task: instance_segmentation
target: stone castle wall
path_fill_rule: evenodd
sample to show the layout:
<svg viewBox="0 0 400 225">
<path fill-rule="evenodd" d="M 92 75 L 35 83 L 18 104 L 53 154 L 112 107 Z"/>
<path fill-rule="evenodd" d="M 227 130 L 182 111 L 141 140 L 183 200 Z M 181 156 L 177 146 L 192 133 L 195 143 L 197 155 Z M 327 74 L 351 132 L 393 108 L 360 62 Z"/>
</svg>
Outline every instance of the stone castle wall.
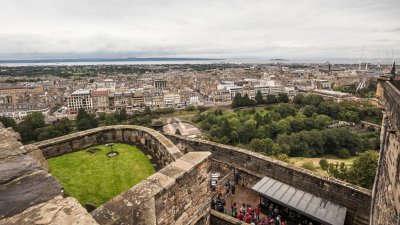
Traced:
<svg viewBox="0 0 400 225">
<path fill-rule="evenodd" d="M 120 224 L 125 223 L 129 224 L 146 225 L 161 225 L 174 224 L 179 225 L 208 224 L 208 217 L 210 210 L 210 174 L 208 158 L 210 157 L 210 152 L 193 152 L 185 155 L 179 159 L 165 167 L 158 172 L 147 179 L 111 200 L 92 212 L 93 216 L 99 224 Z M 200 219 L 203 223 L 197 223 Z"/>
<path fill-rule="evenodd" d="M 203 140 L 192 139 L 174 135 L 169 135 L 165 134 L 174 144 L 184 152 L 201 151 L 208 151 L 212 153 L 211 159 L 212 167 L 222 168 L 222 170 L 228 171 L 234 168 L 242 172 L 245 185 L 250 187 L 262 177 L 267 176 L 287 184 L 297 187 L 302 190 L 344 206 L 348 209 L 345 224 L 368 224 L 370 211 L 371 195 L 370 191 L 359 187 L 333 178 L 323 177 L 311 171 L 293 166 L 284 162 L 274 159 L 243 149 Z"/>
<path fill-rule="evenodd" d="M 48 224 L 76 224 L 81 223 L 90 225 L 98 224 L 76 200 L 72 198 L 62 198 L 61 193 L 61 186 L 57 179 L 48 173 L 47 164 L 39 149 L 33 145 L 24 146 L 20 141 L 19 134 L 9 129 L 5 129 L 0 122 L 0 221 L 0 225 L 15 225 Z"/>
<path fill-rule="evenodd" d="M 168 139 L 158 132 L 148 128 L 136 126 L 120 126 L 102 127 L 72 134 L 33 144 L 24 146 L 17 140 L 19 134 L 0 128 L 0 135 L 8 138 L 0 141 L 0 225 L 17 224 L 97 224 L 145 224 L 158 225 L 169 224 L 208 225 L 210 214 L 210 173 L 209 152 L 193 152 L 185 155 Z M 47 165 L 45 158 L 54 157 L 80 150 L 85 147 L 114 142 L 143 145 L 159 162 L 163 168 L 145 180 L 96 209 L 90 214 L 73 198 L 63 198 L 60 194 L 61 186 L 57 179 L 47 173 Z"/>
<path fill-rule="evenodd" d="M 393 83 L 393 81 L 387 81 L 387 79 L 382 79 L 378 80 L 379 84 L 377 92 L 384 102 L 386 114 L 382 124 L 381 135 L 381 146 L 377 173 L 373 190 L 371 217 L 371 225 L 395 224 L 399 224 L 400 200 L 400 135 L 399 131 L 400 125 L 400 92 Z"/>
</svg>

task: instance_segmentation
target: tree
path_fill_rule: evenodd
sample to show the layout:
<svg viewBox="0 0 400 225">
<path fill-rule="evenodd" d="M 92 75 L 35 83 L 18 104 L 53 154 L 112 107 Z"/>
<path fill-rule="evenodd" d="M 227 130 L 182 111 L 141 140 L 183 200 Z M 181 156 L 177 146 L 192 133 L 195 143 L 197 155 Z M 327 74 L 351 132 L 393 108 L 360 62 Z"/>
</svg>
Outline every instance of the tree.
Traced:
<svg viewBox="0 0 400 225">
<path fill-rule="evenodd" d="M 181 133 L 179 129 L 176 129 L 175 132 L 176 135 L 181 135 Z"/>
<path fill-rule="evenodd" d="M 280 114 L 281 118 L 284 118 L 288 116 L 292 116 L 296 115 L 296 109 L 292 106 L 291 106 L 288 104 L 279 104 L 275 109 L 276 112 Z"/>
<path fill-rule="evenodd" d="M 98 120 L 97 120 L 95 115 L 87 113 L 83 108 L 78 109 L 78 113 L 76 119 L 76 123 L 78 130 L 85 130 L 97 127 L 98 125 Z"/>
<path fill-rule="evenodd" d="M 122 108 L 122 109 L 115 112 L 115 119 L 119 122 L 125 121 L 127 118 L 127 112 L 125 108 Z"/>
<path fill-rule="evenodd" d="M 303 98 L 302 103 L 304 105 L 312 105 L 316 107 L 322 102 L 323 102 L 323 100 L 322 96 L 314 94 L 311 94 L 307 95 Z"/>
<path fill-rule="evenodd" d="M 278 101 L 284 103 L 288 103 L 289 101 L 288 95 L 285 93 L 282 92 L 278 94 Z"/>
<path fill-rule="evenodd" d="M 244 143 L 248 143 L 250 140 L 256 136 L 256 121 L 255 121 L 252 119 L 245 121 L 243 125 L 239 131 L 240 140 Z"/>
<path fill-rule="evenodd" d="M 105 125 L 110 126 L 108 125 L 113 125 L 118 124 L 118 121 L 115 114 L 107 114 L 104 123 L 105 121 Z"/>
<path fill-rule="evenodd" d="M 365 152 L 360 154 L 359 158 L 358 158 L 353 162 L 353 166 L 351 168 L 349 172 L 350 178 L 350 182 L 357 184 L 363 187 L 371 189 L 372 188 L 375 176 L 377 165 L 379 155 L 378 152 L 371 150 Z"/>
<path fill-rule="evenodd" d="M 232 107 L 234 108 L 238 107 L 242 107 L 243 105 L 243 99 L 240 93 L 236 93 L 236 94 L 233 101 L 232 102 Z"/>
<path fill-rule="evenodd" d="M 22 122 L 18 124 L 15 128 L 16 131 L 19 132 L 22 140 L 22 142 L 27 143 L 31 141 L 33 141 L 38 137 L 35 135 L 38 132 L 34 130 L 44 127 L 45 124 L 44 119 L 44 115 L 40 112 L 33 112 L 25 117 Z"/>
<path fill-rule="evenodd" d="M 316 108 L 314 106 L 310 105 L 306 105 L 303 110 L 303 114 L 308 117 L 312 117 L 315 112 L 316 114 Z"/>
<path fill-rule="evenodd" d="M 106 113 L 105 112 L 102 112 L 98 113 L 98 119 L 102 121 L 104 121 L 106 118 Z"/>
<path fill-rule="evenodd" d="M 60 120 L 55 122 L 53 125 L 54 129 L 61 135 L 57 135 L 60 136 L 65 135 L 71 132 L 70 122 L 67 118 L 63 118 Z"/>
<path fill-rule="evenodd" d="M 149 106 L 145 106 L 144 113 L 143 111 L 144 115 L 151 115 L 152 113 L 152 112 Z"/>
<path fill-rule="evenodd" d="M 257 123 L 257 127 L 261 126 L 262 124 L 263 126 L 263 118 L 258 112 L 254 115 L 254 119 Z"/>
<path fill-rule="evenodd" d="M 294 98 L 293 102 L 296 104 L 300 105 L 301 104 L 302 104 L 304 97 L 304 95 L 302 94 L 297 94 Z"/>
<path fill-rule="evenodd" d="M 246 92 L 245 95 L 244 95 L 242 100 L 243 102 L 242 101 L 242 106 L 252 106 L 256 105 L 256 101 L 252 99 L 251 100 L 249 96 Z"/>
<path fill-rule="evenodd" d="M 329 167 L 329 164 L 327 160 L 326 159 L 322 159 L 319 161 L 319 165 L 320 165 L 322 170 L 327 171 Z"/>
<path fill-rule="evenodd" d="M 255 99 L 258 105 L 259 104 L 263 104 L 264 102 L 264 100 L 262 94 L 260 90 L 258 90 L 256 94 Z"/>
<path fill-rule="evenodd" d="M 340 109 L 338 104 L 332 101 L 328 101 L 326 102 L 322 102 L 318 105 L 317 110 L 319 114 L 323 114 L 328 116 L 334 119 L 336 119 L 338 118 L 340 113 Z M 311 99 L 310 101 L 312 101 Z"/>
<path fill-rule="evenodd" d="M 14 119 L 12 118 L 10 118 L 3 116 L 1 118 L 0 116 L 0 121 L 7 129 L 7 127 L 11 127 L 15 128 L 16 127 L 16 123 Z"/>
<path fill-rule="evenodd" d="M 266 97 L 266 104 L 274 104 L 278 102 L 278 101 L 275 95 L 271 94 L 268 94 Z"/>
<path fill-rule="evenodd" d="M 250 143 L 250 148 L 255 151 L 258 152 L 263 153 L 268 155 L 272 155 L 273 151 L 272 152 L 273 142 L 271 139 L 267 138 L 263 139 L 253 138 Z"/>
<path fill-rule="evenodd" d="M 34 130 L 38 128 L 40 128 L 44 126 L 45 125 L 45 121 L 44 120 L 45 116 L 40 112 L 34 112 L 26 116 L 23 120 L 25 122 Z"/>
<path fill-rule="evenodd" d="M 350 157 L 351 156 L 349 151 L 347 149 L 343 148 L 339 150 L 337 154 L 338 156 L 344 159 L 346 159 Z"/>
</svg>

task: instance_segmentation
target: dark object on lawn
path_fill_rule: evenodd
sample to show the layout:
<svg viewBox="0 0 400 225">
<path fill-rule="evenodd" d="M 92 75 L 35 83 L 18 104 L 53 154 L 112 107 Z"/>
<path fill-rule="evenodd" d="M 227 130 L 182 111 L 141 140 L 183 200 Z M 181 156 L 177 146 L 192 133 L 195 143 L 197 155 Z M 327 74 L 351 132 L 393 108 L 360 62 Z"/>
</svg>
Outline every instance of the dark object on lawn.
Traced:
<svg viewBox="0 0 400 225">
<path fill-rule="evenodd" d="M 89 154 L 94 154 L 101 151 L 100 149 L 94 148 L 95 149 L 91 149 L 87 151 Z"/>
</svg>

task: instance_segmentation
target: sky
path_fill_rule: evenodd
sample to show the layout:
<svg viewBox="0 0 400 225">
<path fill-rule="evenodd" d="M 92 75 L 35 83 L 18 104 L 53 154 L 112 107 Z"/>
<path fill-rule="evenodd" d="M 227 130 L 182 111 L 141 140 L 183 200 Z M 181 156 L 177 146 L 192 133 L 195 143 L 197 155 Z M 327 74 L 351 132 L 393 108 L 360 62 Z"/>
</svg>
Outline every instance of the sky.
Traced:
<svg viewBox="0 0 400 225">
<path fill-rule="evenodd" d="M 191 57 L 214 58 L 370 58 L 400 57 L 400 0 L 237 0 L 150 0 L 144 1 L 126 0 L 0 0 L 0 59 L 80 58 L 95 57 L 105 58 L 110 57 Z"/>
</svg>

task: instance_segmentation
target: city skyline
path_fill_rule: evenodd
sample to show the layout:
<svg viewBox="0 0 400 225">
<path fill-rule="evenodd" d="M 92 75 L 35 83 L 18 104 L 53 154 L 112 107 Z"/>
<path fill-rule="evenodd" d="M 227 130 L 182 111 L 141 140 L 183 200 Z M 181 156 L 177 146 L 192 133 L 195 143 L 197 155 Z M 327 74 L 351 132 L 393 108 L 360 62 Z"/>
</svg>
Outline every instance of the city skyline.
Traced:
<svg viewBox="0 0 400 225">
<path fill-rule="evenodd" d="M 249 2 L 235 1 L 193 1 L 153 2 L 125 1 L 102 2 L 94 1 L 62 1 L 52 2 L 47 0 L 33 1 L 13 1 L 5 0 L 0 10 L 0 26 L 4 29 L 0 30 L 0 60 L 15 59 L 79 58 L 140 57 L 184 57 L 207 58 L 373 58 L 398 58 L 400 53 L 398 46 L 400 42 L 400 28 L 398 24 L 400 3 L 392 0 L 380 1 L 319 1 L 313 0 L 297 2 L 283 1 L 253 1 Z"/>
</svg>

